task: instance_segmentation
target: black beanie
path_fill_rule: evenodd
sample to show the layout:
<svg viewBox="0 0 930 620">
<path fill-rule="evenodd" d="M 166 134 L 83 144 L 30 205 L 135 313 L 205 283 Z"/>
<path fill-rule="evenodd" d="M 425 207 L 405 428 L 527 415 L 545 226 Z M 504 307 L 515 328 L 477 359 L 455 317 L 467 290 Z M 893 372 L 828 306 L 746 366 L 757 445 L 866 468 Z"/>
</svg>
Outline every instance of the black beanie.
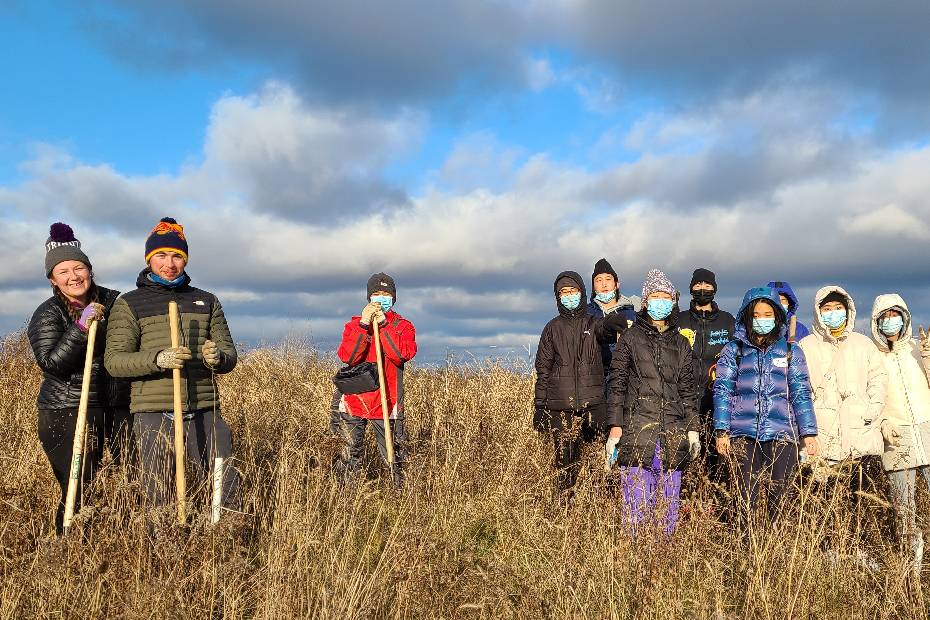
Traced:
<svg viewBox="0 0 930 620">
<path fill-rule="evenodd" d="M 58 222 L 51 225 L 49 235 L 45 245 L 46 249 L 45 265 L 46 277 L 50 277 L 51 273 L 56 265 L 67 260 L 74 260 L 84 263 L 88 268 L 93 269 L 90 260 L 82 250 L 80 241 L 76 239 L 71 227 L 66 224 Z"/>
<path fill-rule="evenodd" d="M 394 299 L 395 304 L 397 299 L 395 282 L 392 277 L 382 272 L 374 274 L 368 279 L 367 286 L 367 293 L 366 298 L 370 301 L 371 296 L 374 292 L 381 291 L 388 291 Z"/>
<path fill-rule="evenodd" d="M 694 271 L 688 290 L 692 290 L 695 285 L 700 282 L 706 282 L 712 286 L 715 292 L 717 291 L 717 285 L 715 275 L 713 272 L 705 268 L 699 268 Z"/>
<path fill-rule="evenodd" d="M 847 297 L 841 293 L 837 291 L 833 291 L 824 297 L 824 299 L 820 302 L 819 307 L 821 307 L 830 302 L 838 302 L 842 304 L 847 310 L 849 305 Z"/>
<path fill-rule="evenodd" d="M 594 279 L 601 274 L 611 274 L 619 285 L 619 277 L 617 273 L 613 268 L 606 258 L 601 258 L 596 262 L 592 276 L 592 292 L 594 288 Z"/>
</svg>

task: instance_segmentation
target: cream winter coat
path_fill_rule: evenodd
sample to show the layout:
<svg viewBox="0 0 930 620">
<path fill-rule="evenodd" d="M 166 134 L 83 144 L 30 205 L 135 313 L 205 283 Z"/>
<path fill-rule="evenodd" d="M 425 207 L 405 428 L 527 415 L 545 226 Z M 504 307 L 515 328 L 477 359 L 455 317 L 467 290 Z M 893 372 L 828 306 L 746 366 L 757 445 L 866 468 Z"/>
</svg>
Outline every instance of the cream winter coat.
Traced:
<svg viewBox="0 0 930 620">
<path fill-rule="evenodd" d="M 882 413 L 885 405 L 888 378 L 881 354 L 867 336 L 854 332 L 856 310 L 854 299 L 840 286 L 826 286 L 815 294 L 813 332 L 798 343 L 805 355 L 809 371 L 820 446 L 820 454 L 829 461 L 840 461 L 848 457 L 883 454 L 884 444 L 881 432 Z M 837 339 L 822 321 L 819 308 L 823 300 L 834 290 L 847 299 L 847 324 Z"/>
<path fill-rule="evenodd" d="M 878 296 L 874 303 L 871 318 L 873 339 L 881 352 L 889 377 L 888 393 L 883 416 L 889 424 L 893 424 L 899 435 L 900 446 L 886 446 L 883 458 L 883 464 L 886 471 L 902 470 L 930 464 L 930 386 L 927 369 L 928 359 L 922 359 L 914 338 L 910 312 L 902 298 L 897 293 Z M 902 313 L 904 325 L 900 338 L 892 346 L 877 326 L 878 317 L 887 310 L 893 308 Z"/>
</svg>

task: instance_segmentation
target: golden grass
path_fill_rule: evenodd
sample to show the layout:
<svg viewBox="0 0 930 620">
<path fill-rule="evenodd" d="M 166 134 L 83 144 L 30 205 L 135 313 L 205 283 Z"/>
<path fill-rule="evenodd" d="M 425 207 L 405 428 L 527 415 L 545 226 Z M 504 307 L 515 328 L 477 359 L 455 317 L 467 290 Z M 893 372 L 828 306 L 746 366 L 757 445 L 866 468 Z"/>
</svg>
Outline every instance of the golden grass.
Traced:
<svg viewBox="0 0 930 620">
<path fill-rule="evenodd" d="M 552 498 L 551 449 L 530 429 L 532 378 L 494 367 L 411 370 L 406 386 L 411 459 L 407 487 L 400 493 L 391 490 L 369 436 L 367 477 L 354 487 L 341 487 L 330 476 L 330 463 L 340 444 L 327 433 L 333 362 L 294 344 L 245 354 L 236 371 L 220 379 L 224 416 L 233 428 L 246 512 L 210 528 L 201 488 L 194 502 L 194 525 L 184 530 L 171 523 L 172 512 L 146 519 L 139 509 L 138 488 L 118 470 L 99 477 L 92 512 L 64 539 L 49 537 L 57 488 L 36 436 L 35 395 L 41 378 L 21 337 L 10 337 L 0 346 L 0 392 L 3 396 L 0 502 L 0 617 L 166 618 L 625 618 L 927 618 L 920 584 L 911 578 L 892 541 L 849 528 L 845 505 L 836 498 L 804 494 L 780 527 L 744 537 L 695 509 L 671 540 L 651 531 L 634 539 L 623 532 L 617 501 L 602 491 L 596 456 L 568 506 Z M 853 559 L 866 546 L 882 567 L 875 572 Z M 820 550 L 828 536 L 839 561 Z"/>
</svg>

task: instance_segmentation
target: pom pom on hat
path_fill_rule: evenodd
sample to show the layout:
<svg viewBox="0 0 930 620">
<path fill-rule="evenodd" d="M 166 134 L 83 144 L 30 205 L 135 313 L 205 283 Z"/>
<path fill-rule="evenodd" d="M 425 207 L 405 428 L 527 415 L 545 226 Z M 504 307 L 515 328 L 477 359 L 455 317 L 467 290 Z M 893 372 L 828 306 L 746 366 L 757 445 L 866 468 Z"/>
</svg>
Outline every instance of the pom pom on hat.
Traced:
<svg viewBox="0 0 930 620">
<path fill-rule="evenodd" d="M 72 228 L 68 225 L 60 222 L 58 222 L 51 225 L 49 233 L 49 240 L 58 243 L 65 243 L 77 241 Z"/>
</svg>

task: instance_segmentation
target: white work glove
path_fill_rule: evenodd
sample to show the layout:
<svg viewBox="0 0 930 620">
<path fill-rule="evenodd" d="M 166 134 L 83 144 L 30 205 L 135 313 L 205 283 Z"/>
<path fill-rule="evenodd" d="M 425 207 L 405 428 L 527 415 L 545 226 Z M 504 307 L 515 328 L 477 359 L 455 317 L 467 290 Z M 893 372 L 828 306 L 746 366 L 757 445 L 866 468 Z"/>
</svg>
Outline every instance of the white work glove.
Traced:
<svg viewBox="0 0 930 620">
<path fill-rule="evenodd" d="M 190 360 L 192 356 L 189 348 L 184 346 L 180 346 L 173 348 L 168 348 L 161 351 L 157 354 L 156 363 L 159 368 L 166 369 L 182 369 L 185 361 Z"/>
<path fill-rule="evenodd" d="M 220 353 L 216 344 L 211 340 L 206 340 L 201 351 L 203 361 L 206 366 L 211 369 L 215 369 L 220 363 Z"/>
<path fill-rule="evenodd" d="M 894 424 L 886 420 L 881 424 L 881 432 L 886 444 L 891 447 L 896 447 L 900 446 L 900 434 Z"/>
<path fill-rule="evenodd" d="M 620 434 L 615 437 L 611 436 L 607 439 L 605 446 L 605 471 L 609 471 L 618 460 L 619 450 Z"/>
<path fill-rule="evenodd" d="M 688 431 L 687 435 L 689 446 L 689 452 L 691 460 L 696 460 L 700 456 L 701 448 L 701 444 L 698 431 Z"/>
</svg>

